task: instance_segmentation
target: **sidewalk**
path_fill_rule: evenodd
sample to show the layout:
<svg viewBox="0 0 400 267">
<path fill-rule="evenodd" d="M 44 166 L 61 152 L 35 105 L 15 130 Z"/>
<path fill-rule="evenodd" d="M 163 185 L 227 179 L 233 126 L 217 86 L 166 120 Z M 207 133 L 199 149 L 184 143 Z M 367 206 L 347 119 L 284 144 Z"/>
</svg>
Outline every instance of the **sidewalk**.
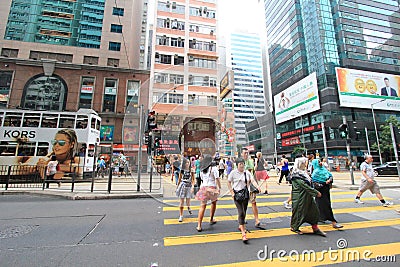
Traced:
<svg viewBox="0 0 400 267">
<path fill-rule="evenodd" d="M 50 184 L 50 189 L 42 190 L 42 187 L 30 188 L 13 188 L 11 187 L 7 190 L 0 188 L 0 195 L 15 194 L 26 194 L 64 198 L 74 200 L 118 199 L 137 198 L 162 198 L 160 197 L 171 198 L 176 197 L 175 193 L 176 187 L 175 183 L 171 179 L 171 175 L 163 175 L 153 174 L 153 185 L 151 191 L 149 185 L 150 179 L 149 174 L 141 174 L 141 190 L 137 192 L 137 176 L 126 177 L 121 177 L 113 176 L 111 193 L 107 193 L 108 185 L 108 179 L 95 179 L 94 192 L 90 192 L 91 183 L 76 183 L 74 192 L 71 192 L 71 183 L 62 183 L 60 188 L 56 183 Z M 346 190 L 358 190 L 360 183 L 361 173 L 358 171 L 354 173 L 354 185 L 351 185 L 350 172 L 333 172 L 334 180 L 333 187 Z M 290 194 L 291 188 L 289 184 L 282 183 L 278 186 L 277 182 L 279 178 L 273 171 L 269 172 L 270 177 L 267 181 L 268 191 L 269 195 L 280 194 Z M 378 176 L 376 179 L 381 189 L 396 188 L 400 188 L 400 179 L 396 176 Z M 222 190 L 221 194 L 225 195 L 229 194 L 227 183 L 227 178 L 221 180 L 222 186 Z M 264 186 L 261 188 L 264 190 Z"/>
</svg>

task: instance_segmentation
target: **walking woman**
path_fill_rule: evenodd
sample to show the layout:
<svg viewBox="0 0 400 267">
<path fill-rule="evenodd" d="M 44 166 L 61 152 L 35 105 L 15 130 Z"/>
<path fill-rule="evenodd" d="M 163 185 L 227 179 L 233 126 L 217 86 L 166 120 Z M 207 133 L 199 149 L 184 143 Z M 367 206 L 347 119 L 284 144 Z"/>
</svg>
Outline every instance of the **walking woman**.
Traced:
<svg viewBox="0 0 400 267">
<path fill-rule="evenodd" d="M 206 208 L 207 202 L 209 201 L 211 202 L 210 217 L 210 225 L 216 224 L 218 222 L 214 218 L 218 198 L 221 188 L 221 186 L 218 169 L 213 162 L 212 156 L 206 154 L 201 162 L 201 170 L 200 175 L 202 182 L 200 189 L 196 195 L 196 199 L 201 201 L 201 206 L 198 215 L 198 224 L 196 228 L 198 232 L 202 232 L 202 222 Z"/>
<path fill-rule="evenodd" d="M 285 176 L 286 182 L 287 183 L 288 183 L 289 167 L 288 163 L 289 163 L 285 155 L 282 155 L 281 162 L 277 165 L 281 166 L 281 169 L 280 176 L 278 184 L 280 185 L 284 176 Z"/>
<path fill-rule="evenodd" d="M 303 223 L 308 223 L 312 225 L 313 233 L 322 236 L 326 237 L 326 234 L 320 230 L 318 226 L 319 214 L 318 208 L 314 199 L 314 197 L 321 197 L 321 193 L 312 187 L 312 180 L 305 176 L 297 173 L 292 175 L 292 208 L 291 227 L 291 231 L 292 231 L 300 235 L 304 234 L 302 233 L 299 228 Z"/>
<path fill-rule="evenodd" d="M 267 181 L 266 181 L 269 177 L 269 176 L 264 166 L 265 164 L 265 162 L 262 156 L 262 154 L 261 152 L 257 152 L 256 155 L 255 168 L 255 172 L 256 180 L 258 181 L 262 181 L 262 182 L 260 186 L 260 189 L 265 182 L 265 189 L 264 194 L 268 194 L 267 187 Z M 261 189 L 260 192 L 262 192 Z"/>
<path fill-rule="evenodd" d="M 330 191 L 331 186 L 333 181 L 333 177 L 331 173 L 323 166 L 323 162 L 320 160 L 317 161 L 318 164 L 314 164 L 313 168 L 312 179 L 315 188 L 321 193 L 321 197 L 316 199 L 316 201 L 319 211 L 319 221 L 325 221 L 327 220 L 332 222 L 333 228 L 338 229 L 342 228 L 343 226 L 337 223 L 336 219 L 334 217 L 331 204 Z"/>
<path fill-rule="evenodd" d="M 247 244 L 248 239 L 246 235 L 245 220 L 246 222 L 246 215 L 249 199 L 249 194 L 248 187 L 251 182 L 255 182 L 253 177 L 249 171 L 245 170 L 245 163 L 244 159 L 240 158 L 236 160 L 237 168 L 230 173 L 228 177 L 228 187 L 238 211 L 238 217 L 239 229 L 242 234 L 242 241 Z M 247 191 L 244 195 L 246 195 L 241 199 L 235 198 L 235 194 L 242 190 Z"/>
<path fill-rule="evenodd" d="M 184 202 L 186 198 L 186 203 L 189 214 L 193 214 L 190 208 L 190 204 L 191 196 L 193 191 L 192 186 L 194 183 L 194 174 L 191 170 L 190 165 L 191 164 L 188 159 L 183 159 L 182 166 L 179 176 L 178 180 L 178 184 L 176 192 L 177 197 L 180 199 L 180 211 L 179 222 L 183 222 L 183 216 Z"/>
</svg>

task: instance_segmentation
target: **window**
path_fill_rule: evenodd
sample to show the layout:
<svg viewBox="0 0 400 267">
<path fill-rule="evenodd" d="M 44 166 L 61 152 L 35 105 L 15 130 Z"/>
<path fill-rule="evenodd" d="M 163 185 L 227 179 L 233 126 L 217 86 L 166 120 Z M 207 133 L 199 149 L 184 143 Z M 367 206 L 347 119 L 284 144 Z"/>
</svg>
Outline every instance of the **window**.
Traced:
<svg viewBox="0 0 400 267">
<path fill-rule="evenodd" d="M 156 36 L 156 44 L 159 45 L 168 45 L 169 47 L 169 39 L 171 38 L 169 38 L 165 35 L 161 36 Z"/>
<path fill-rule="evenodd" d="M 217 106 L 217 96 L 207 96 L 207 106 Z"/>
<path fill-rule="evenodd" d="M 199 96 L 194 94 L 189 94 L 188 97 L 188 104 L 191 105 L 199 105 L 200 101 L 199 100 Z"/>
<path fill-rule="evenodd" d="M 113 13 L 111 14 L 118 16 L 124 16 L 124 8 L 113 7 Z"/>
<path fill-rule="evenodd" d="M 111 25 L 111 32 L 120 33 L 122 33 L 122 25 L 112 24 Z"/>
<path fill-rule="evenodd" d="M 99 57 L 85 56 L 84 56 L 83 60 L 83 64 L 95 65 L 99 65 L 98 64 Z"/>
<path fill-rule="evenodd" d="M 168 55 L 158 54 L 158 57 L 156 52 L 155 62 L 157 63 L 166 64 L 171 64 L 171 57 L 172 59 L 171 55 Z"/>
<path fill-rule="evenodd" d="M 217 87 L 217 82 L 216 78 L 210 78 L 210 85 L 208 86 L 213 87 Z"/>
<path fill-rule="evenodd" d="M 107 61 L 107 66 L 118 67 L 119 67 L 119 59 L 112 58 L 108 58 Z"/>
<path fill-rule="evenodd" d="M 164 93 L 156 92 L 157 93 L 153 93 L 153 101 L 154 105 L 156 103 L 168 103 L 168 95 Z"/>
<path fill-rule="evenodd" d="M 214 60 L 210 60 L 199 58 L 195 58 L 191 61 L 189 61 L 189 66 L 201 68 L 216 69 L 216 61 Z"/>
<path fill-rule="evenodd" d="M 170 28 L 170 19 L 164 19 L 158 18 L 157 21 L 157 27 L 162 28 Z"/>
<path fill-rule="evenodd" d="M 0 98 L 0 107 L 3 108 L 7 107 L 9 97 L 11 86 L 13 72 L 9 71 L 0 71 L 0 94 L 4 96 Z M 0 124 L 1 126 L 1 121 Z"/>
<path fill-rule="evenodd" d="M 117 88 L 118 80 L 116 79 L 111 79 L 107 78 L 105 79 L 104 88 L 104 92 L 103 107 L 102 111 L 105 112 L 115 112 L 116 102 Z"/>
<path fill-rule="evenodd" d="M 183 65 L 184 63 L 184 57 L 182 56 L 175 55 L 174 58 L 174 65 Z"/>
<path fill-rule="evenodd" d="M 137 113 L 139 105 L 138 106 L 139 101 L 140 83 L 140 81 L 128 80 L 127 83 L 127 93 L 126 112 L 131 113 Z"/>
<path fill-rule="evenodd" d="M 156 83 L 168 83 L 168 74 L 162 73 L 155 73 L 154 79 Z"/>
<path fill-rule="evenodd" d="M 120 51 L 121 47 L 121 43 L 117 42 L 109 42 L 109 50 L 112 51 Z"/>
<path fill-rule="evenodd" d="M 184 76 L 182 75 L 174 74 L 170 74 L 170 77 L 169 82 L 173 84 L 183 84 L 184 82 Z"/>
<path fill-rule="evenodd" d="M 191 16 L 201 16 L 201 9 L 194 7 L 190 7 L 189 12 Z"/>
<path fill-rule="evenodd" d="M 91 108 L 92 106 L 92 101 L 94 90 L 95 78 L 93 77 L 82 77 L 81 82 L 80 96 L 79 103 L 79 108 Z"/>
<path fill-rule="evenodd" d="M 16 58 L 18 57 L 18 54 L 19 50 L 18 49 L 2 48 L 1 52 L 1 56 L 5 57 Z"/>
<path fill-rule="evenodd" d="M 170 5 L 169 3 L 159 2 L 158 3 L 158 11 L 164 11 L 169 12 L 170 10 Z"/>
<path fill-rule="evenodd" d="M 60 62 L 67 62 L 72 63 L 73 55 L 71 54 L 52 53 L 50 52 L 32 51 L 30 51 L 30 55 L 29 58 L 34 60 L 49 59 L 53 59 Z"/>
<path fill-rule="evenodd" d="M 172 7 L 172 12 L 175 13 L 181 14 L 185 14 L 185 6 L 183 5 L 177 5 L 174 1 Z"/>
<path fill-rule="evenodd" d="M 184 47 L 184 39 L 183 39 L 179 37 L 177 38 L 171 38 L 171 44 L 169 45 L 176 47 Z"/>
<path fill-rule="evenodd" d="M 183 95 L 181 94 L 169 94 L 169 103 L 178 104 L 182 104 L 183 102 Z"/>
</svg>

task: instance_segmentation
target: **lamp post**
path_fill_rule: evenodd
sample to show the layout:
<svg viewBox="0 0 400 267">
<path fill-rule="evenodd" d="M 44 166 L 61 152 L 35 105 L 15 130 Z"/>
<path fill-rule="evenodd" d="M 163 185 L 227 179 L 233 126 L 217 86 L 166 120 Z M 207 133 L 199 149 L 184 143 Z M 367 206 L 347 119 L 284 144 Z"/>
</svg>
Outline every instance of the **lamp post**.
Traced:
<svg viewBox="0 0 400 267">
<path fill-rule="evenodd" d="M 373 110 L 373 105 L 377 104 L 386 100 L 387 99 L 383 99 L 379 101 L 374 103 L 371 103 L 371 108 L 372 112 L 373 120 L 375 131 L 377 143 L 379 156 L 380 160 L 380 164 L 383 164 L 381 153 L 379 141 L 379 138 L 377 128 L 375 117 L 374 108 Z"/>
</svg>

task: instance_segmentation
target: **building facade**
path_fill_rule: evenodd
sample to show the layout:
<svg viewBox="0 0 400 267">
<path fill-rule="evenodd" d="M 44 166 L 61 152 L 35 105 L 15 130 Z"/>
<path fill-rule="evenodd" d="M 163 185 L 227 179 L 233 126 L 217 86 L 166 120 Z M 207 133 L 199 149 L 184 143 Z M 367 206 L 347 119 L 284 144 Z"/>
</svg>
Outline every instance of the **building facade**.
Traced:
<svg viewBox="0 0 400 267">
<path fill-rule="evenodd" d="M 275 138 L 264 139 L 257 138 L 260 134 L 256 130 L 250 139 L 260 144 L 266 154 L 273 155 L 272 146 L 276 137 L 277 153 L 290 154 L 298 145 L 324 156 L 324 144 L 328 149 L 328 155 L 341 160 L 338 164 L 342 165 L 346 157 L 345 140 L 339 138 L 337 127 L 342 123 L 342 116 L 346 117 L 352 139 L 351 147 L 353 160 L 358 160 L 367 150 L 368 145 L 372 145 L 376 139 L 372 114 L 373 101 L 367 105 L 346 105 L 341 98 L 343 94 L 339 92 L 336 67 L 347 68 L 349 72 L 364 71 L 364 74 L 377 73 L 379 77 L 398 77 L 400 70 L 399 54 L 400 50 L 400 34 L 399 1 L 335 1 L 319 1 L 297 0 L 286 1 L 274 0 L 264 0 L 267 33 L 272 95 L 276 96 L 312 73 L 316 72 L 320 109 L 300 116 L 293 116 L 276 125 L 277 132 Z M 399 117 L 398 108 L 386 108 L 381 105 L 374 106 L 377 129 L 392 115 Z M 394 97 L 385 101 L 383 95 L 376 100 L 396 103 L 399 99 Z M 368 99 L 372 99 L 378 95 L 377 88 L 371 90 Z M 326 141 L 322 139 L 324 130 Z M 371 141 L 367 146 L 366 140 Z M 377 151 L 372 151 L 376 155 Z"/>
<path fill-rule="evenodd" d="M 67 0 L 63 1 L 45 0 L 5 0 L 0 13 L 3 23 L 0 28 L 0 95 L 0 104 L 2 108 L 19 108 L 36 110 L 75 111 L 81 108 L 93 108 L 102 118 L 102 145 L 115 146 L 115 150 L 126 150 L 123 144 L 131 144 L 137 154 L 139 137 L 139 120 L 138 109 L 140 105 L 148 106 L 148 86 L 149 72 L 139 68 L 145 63 L 145 57 L 140 46 L 143 40 L 143 11 L 146 6 L 146 1 Z M 131 138 L 133 132 L 136 138 Z"/>
<path fill-rule="evenodd" d="M 190 156 L 201 154 L 200 148 L 207 150 L 210 155 L 214 153 L 210 151 L 215 149 L 215 132 L 217 125 L 216 121 L 218 117 L 217 102 L 217 11 L 216 0 L 210 0 L 199 1 L 193 0 L 181 0 L 173 1 L 159 0 L 156 2 L 155 21 L 153 31 L 152 59 L 149 109 L 156 111 L 158 128 L 161 132 L 161 139 L 166 142 L 178 142 L 181 151 L 173 150 L 168 153 L 180 153 Z"/>
</svg>

